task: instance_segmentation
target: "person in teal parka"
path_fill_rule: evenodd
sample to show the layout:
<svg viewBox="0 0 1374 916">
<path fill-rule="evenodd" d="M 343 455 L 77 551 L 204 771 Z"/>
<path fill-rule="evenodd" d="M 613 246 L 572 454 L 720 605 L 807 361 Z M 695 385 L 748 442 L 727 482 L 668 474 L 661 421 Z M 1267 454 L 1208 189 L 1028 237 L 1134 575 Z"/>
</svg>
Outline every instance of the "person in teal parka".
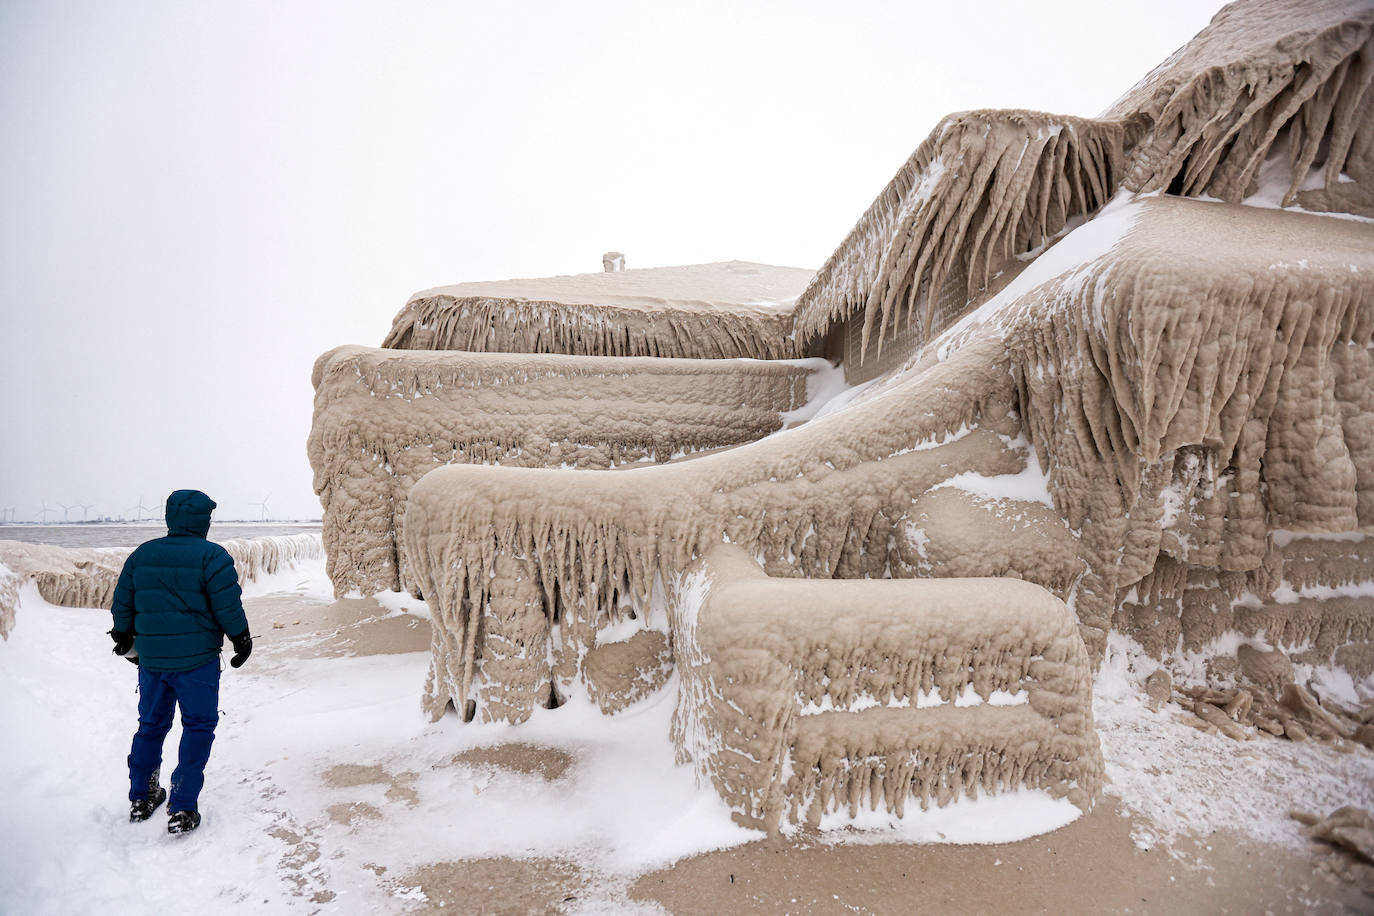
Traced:
<svg viewBox="0 0 1374 916">
<path fill-rule="evenodd" d="M 252 640 L 241 600 L 241 590 L 232 558 L 223 547 L 206 539 L 215 502 L 199 490 L 176 490 L 166 501 L 167 536 L 143 543 L 125 561 L 112 600 L 114 653 L 136 661 L 139 667 L 139 724 L 128 759 L 130 782 L 130 821 L 146 821 L 169 795 L 159 784 L 163 743 L 171 727 L 175 707 L 180 705 L 182 730 L 177 766 L 171 777 L 168 833 L 185 834 L 200 825 L 198 801 L 217 723 L 221 652 L 226 635 L 235 649 L 230 665 L 238 669 L 252 652 Z"/>
</svg>

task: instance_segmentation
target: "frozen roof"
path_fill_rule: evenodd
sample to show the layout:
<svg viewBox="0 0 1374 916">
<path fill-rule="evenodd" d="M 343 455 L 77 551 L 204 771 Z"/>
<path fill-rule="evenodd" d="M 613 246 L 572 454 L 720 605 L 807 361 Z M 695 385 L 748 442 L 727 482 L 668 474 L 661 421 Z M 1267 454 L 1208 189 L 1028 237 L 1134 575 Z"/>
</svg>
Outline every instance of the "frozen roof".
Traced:
<svg viewBox="0 0 1374 916">
<path fill-rule="evenodd" d="M 631 309 L 660 309 L 667 307 L 688 310 L 718 310 L 789 309 L 814 275 L 814 270 L 768 265 L 735 260 L 714 263 L 579 274 L 543 278 L 469 282 L 426 290 L 411 296 L 411 302 L 435 297 L 501 299 L 523 302 L 546 302 L 564 305 L 612 306 Z"/>
</svg>

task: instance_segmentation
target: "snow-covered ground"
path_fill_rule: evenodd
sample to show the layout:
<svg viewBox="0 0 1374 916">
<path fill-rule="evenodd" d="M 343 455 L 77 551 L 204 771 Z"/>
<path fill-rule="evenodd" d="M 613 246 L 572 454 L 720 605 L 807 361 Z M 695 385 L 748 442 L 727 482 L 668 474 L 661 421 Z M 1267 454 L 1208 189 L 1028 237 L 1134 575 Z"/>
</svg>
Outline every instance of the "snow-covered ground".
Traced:
<svg viewBox="0 0 1374 916">
<path fill-rule="evenodd" d="M 424 720 L 418 703 L 429 660 L 427 652 L 324 658 L 297 657 L 286 639 L 278 650 L 265 638 L 243 669 L 224 671 L 221 693 L 222 716 L 200 803 L 205 822 L 185 839 L 167 836 L 163 811 L 147 824 L 128 824 L 124 759 L 136 720 L 136 669 L 110 654 L 105 612 L 50 606 L 30 586 L 22 598 L 19 627 L 0 648 L 0 731 L 11 737 L 0 752 L 7 791 L 5 830 L 0 835 L 0 898 L 7 913 L 159 913 L 187 911 L 205 904 L 243 903 L 253 912 L 308 911 L 330 898 L 347 912 L 392 911 L 419 893 L 402 879 L 410 867 L 464 858 L 537 855 L 578 856 L 612 874 L 628 874 L 691 852 L 749 840 L 755 835 L 732 824 L 718 799 L 695 789 L 690 770 L 674 766 L 666 732 L 672 703 L 664 696 L 609 721 L 583 702 L 537 716 L 520 729 Z M 513 740 L 566 749 L 574 762 L 560 779 L 449 762 L 467 748 Z M 376 783 L 330 778 L 338 766 L 378 767 Z M 167 741 L 164 785 L 174 763 L 178 728 Z M 298 592 L 305 599 L 312 593 L 308 580 Z M 259 582 L 249 597 L 267 592 Z"/>
<path fill-rule="evenodd" d="M 517 727 L 425 721 L 419 703 L 429 652 L 311 657 L 324 635 L 317 629 L 266 630 L 247 666 L 223 673 L 222 718 L 201 801 L 204 824 L 188 838 L 168 837 L 163 812 L 146 824 L 128 824 L 124 759 L 136 719 L 135 668 L 109 654 L 106 612 L 49 606 L 30 585 L 23 595 L 16 629 L 0 649 L 0 770 L 7 788 L 0 845 L 0 910 L 19 913 L 164 913 L 246 906 L 253 912 L 313 911 L 327 901 L 334 912 L 396 911 L 425 901 L 413 872 L 431 863 L 490 857 L 565 859 L 598 878 L 572 905 L 585 912 L 659 910 L 628 902 L 623 891 L 635 875 L 693 853 L 748 842 L 760 834 L 734 825 L 716 793 L 696 787 L 690 767 L 675 765 L 667 733 L 675 686 L 611 719 L 580 698 Z M 1325 812 L 1343 802 L 1374 804 L 1374 757 L 1276 741 L 1243 745 L 1199 733 L 1145 707 L 1119 654 L 1104 669 L 1096 708 L 1114 794 L 1146 818 L 1138 829 L 1141 844 L 1231 826 L 1272 842 L 1298 839 L 1285 811 L 1294 806 Z M 838 842 L 997 842 L 1056 828 L 1075 816 L 1039 793 L 1022 793 L 921 812 L 913 805 L 902 823 L 872 812 L 821 839 Z M 331 601 L 321 562 L 250 585 L 248 603 L 270 600 L 307 620 Z M 544 770 L 497 765 L 471 749 L 511 742 L 540 747 L 553 763 Z M 390 613 L 427 615 L 422 605 L 395 595 Z M 168 739 L 164 783 L 174 763 L 178 729 Z"/>
<path fill-rule="evenodd" d="M 1358 747 L 1346 754 L 1313 740 L 1302 744 L 1262 736 L 1243 742 L 1201 732 L 1183 722 L 1184 711 L 1173 703 L 1151 712 L 1142 695 L 1144 679 L 1158 667 L 1134 642 L 1114 632 L 1109 638 L 1108 654 L 1095 682 L 1094 714 L 1110 781 L 1105 790 L 1136 815 L 1132 836 L 1142 849 L 1161 843 L 1171 845 L 1183 835 L 1205 839 L 1218 830 L 1231 830 L 1263 842 L 1299 849 L 1308 845 L 1290 811 L 1299 810 L 1325 816 L 1344 804 L 1374 809 L 1374 753 Z"/>
</svg>

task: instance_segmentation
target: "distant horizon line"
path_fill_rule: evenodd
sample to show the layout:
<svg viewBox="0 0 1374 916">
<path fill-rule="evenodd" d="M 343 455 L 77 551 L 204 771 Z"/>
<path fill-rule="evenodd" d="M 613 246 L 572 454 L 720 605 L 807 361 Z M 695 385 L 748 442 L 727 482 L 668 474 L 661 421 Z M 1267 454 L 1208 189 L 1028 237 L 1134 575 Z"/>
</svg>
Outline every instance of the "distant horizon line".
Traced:
<svg viewBox="0 0 1374 916">
<path fill-rule="evenodd" d="M 129 519 L 113 518 L 61 521 L 16 520 L 0 522 L 0 527 L 29 525 L 43 527 L 74 526 L 88 526 L 108 524 L 124 524 L 165 525 L 165 518 Z M 302 518 L 280 519 L 222 519 L 212 520 L 212 526 L 218 524 L 246 524 L 253 525 L 276 524 L 322 524 L 322 518 Z"/>
</svg>

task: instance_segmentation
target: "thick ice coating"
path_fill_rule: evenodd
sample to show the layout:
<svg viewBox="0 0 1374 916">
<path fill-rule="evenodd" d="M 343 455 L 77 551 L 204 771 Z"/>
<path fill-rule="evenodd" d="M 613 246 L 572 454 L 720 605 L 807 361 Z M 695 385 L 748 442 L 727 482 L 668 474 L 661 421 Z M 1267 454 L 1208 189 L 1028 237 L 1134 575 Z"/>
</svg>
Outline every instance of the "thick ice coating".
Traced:
<svg viewBox="0 0 1374 916">
<path fill-rule="evenodd" d="M 778 359 L 807 355 L 789 337 L 791 309 L 812 271 L 735 261 L 712 264 L 618 271 L 540 279 L 466 283 L 416 293 L 396 317 L 383 346 L 393 348 L 572 354 L 576 355 Z"/>
<path fill-rule="evenodd" d="M 1147 199 L 1120 218 L 1125 228 L 1082 245 L 1086 261 L 1065 257 L 1077 242 L 1069 235 L 1047 279 L 1024 292 L 1012 287 L 926 349 L 909 367 L 842 410 L 772 438 L 685 463 L 603 474 L 454 466 L 431 472 L 412 490 L 406 549 L 427 570 L 416 581 L 472 616 L 461 627 L 476 627 L 498 554 L 522 556 L 551 597 L 557 587 L 569 617 L 615 618 L 621 595 L 646 600 L 656 575 L 664 580 L 725 535 L 761 557 L 771 572 L 818 577 L 942 574 L 919 565 L 919 496 L 963 473 L 991 477 L 1023 473 L 1032 442 L 1060 520 L 1042 519 L 1032 541 L 1009 536 L 1019 521 L 969 506 L 966 525 L 945 525 L 965 540 L 961 562 L 1017 572 L 1073 599 L 1090 650 L 1100 654 L 1120 590 L 1144 578 L 1160 554 L 1221 571 L 1259 570 L 1267 553 L 1270 524 L 1340 532 L 1358 525 L 1355 508 L 1374 471 L 1361 452 L 1358 472 L 1344 433 L 1333 347 L 1367 347 L 1374 324 L 1374 227 L 1327 218 L 1173 199 Z M 1272 449 L 1301 417 L 1313 414 L 1326 454 Z M 1292 243 L 1309 241 L 1314 255 L 1299 270 L 1278 267 Z M 1197 239 L 1234 237 L 1243 226 L 1245 243 L 1199 247 Z M 1076 534 L 1077 556 L 1065 556 L 1065 527 Z M 1351 380 L 1344 388 L 1366 392 L 1373 381 Z M 1056 543 L 1056 562 L 1038 561 Z"/>
<path fill-rule="evenodd" d="M 672 732 L 680 760 L 693 762 L 745 825 L 775 831 L 783 820 L 815 826 L 827 811 L 885 807 L 900 817 L 908 800 L 942 805 L 963 795 L 1027 786 L 1066 796 L 1086 809 L 1100 788 L 1102 762 L 1091 713 L 1091 668 L 1068 607 L 1041 588 L 1009 578 L 865 581 L 773 579 L 735 545 L 721 545 L 687 570 L 671 597 L 672 619 L 681 685 Z"/>
<path fill-rule="evenodd" d="M 1160 659 L 1207 658 L 1210 693 L 1187 697 L 1203 728 L 1359 740 L 1359 722 L 1291 679 L 1292 666 L 1337 666 L 1365 678 L 1374 666 L 1374 558 L 1363 538 L 1374 530 L 1374 70 L 1374 9 L 1363 3 L 1237 2 L 1098 119 L 1004 110 L 953 114 L 921 145 L 799 297 L 756 308 L 616 297 L 616 273 L 572 284 L 598 293 L 554 298 L 530 280 L 418 295 L 396 319 L 388 347 L 524 351 L 526 355 L 446 354 L 457 367 L 494 359 L 512 376 L 556 366 L 572 412 L 658 428 L 677 426 L 685 404 L 670 397 L 631 405 L 584 380 L 625 367 L 660 385 L 647 354 L 712 358 L 723 377 L 751 364 L 721 357 L 826 354 L 856 383 L 810 422 L 764 436 L 784 424 L 734 420 L 690 461 L 621 463 L 563 460 L 569 443 L 599 455 L 620 431 L 568 439 L 514 388 L 495 394 L 463 387 L 418 408 L 405 400 L 421 356 L 380 373 L 350 367 L 317 386 L 318 485 L 346 514 L 375 513 L 374 533 L 335 535 L 334 581 L 378 565 L 337 558 L 399 532 L 400 584 L 423 592 L 435 613 L 426 709 L 437 718 L 451 702 L 468 718 L 515 721 L 584 688 L 610 713 L 662 682 L 669 663 L 680 673 L 678 744 L 746 821 L 770 827 L 869 801 L 899 812 L 909 796 L 942 804 L 961 788 L 1053 784 L 1088 805 L 1100 786 L 1091 721 L 1078 715 L 1089 670 L 1115 627 Z M 378 467 L 408 448 L 420 453 L 407 496 Z M 949 689 L 981 704 L 925 709 L 948 664 Z M 816 626 L 795 631 L 776 608 L 803 608 Z M 377 351 L 338 351 L 320 365 L 348 367 Z M 783 410 L 771 388 L 740 408 Z M 352 425 L 401 446 L 340 437 Z M 384 523 L 404 500 L 404 525 Z M 961 670 L 955 643 L 977 660 Z"/>
<path fill-rule="evenodd" d="M 661 462 L 758 439 L 781 428 L 786 415 L 807 401 L 808 379 L 824 361 L 692 360 L 637 358 L 587 358 L 390 350 L 350 346 L 337 348 L 320 357 L 313 372 L 316 395 L 309 453 L 324 511 L 323 525 L 329 572 L 339 595 L 355 589 L 367 593 L 409 586 L 404 551 L 398 551 L 408 491 L 417 480 L 436 466 L 453 463 L 501 464 L 528 467 L 610 468 Z"/>
</svg>

